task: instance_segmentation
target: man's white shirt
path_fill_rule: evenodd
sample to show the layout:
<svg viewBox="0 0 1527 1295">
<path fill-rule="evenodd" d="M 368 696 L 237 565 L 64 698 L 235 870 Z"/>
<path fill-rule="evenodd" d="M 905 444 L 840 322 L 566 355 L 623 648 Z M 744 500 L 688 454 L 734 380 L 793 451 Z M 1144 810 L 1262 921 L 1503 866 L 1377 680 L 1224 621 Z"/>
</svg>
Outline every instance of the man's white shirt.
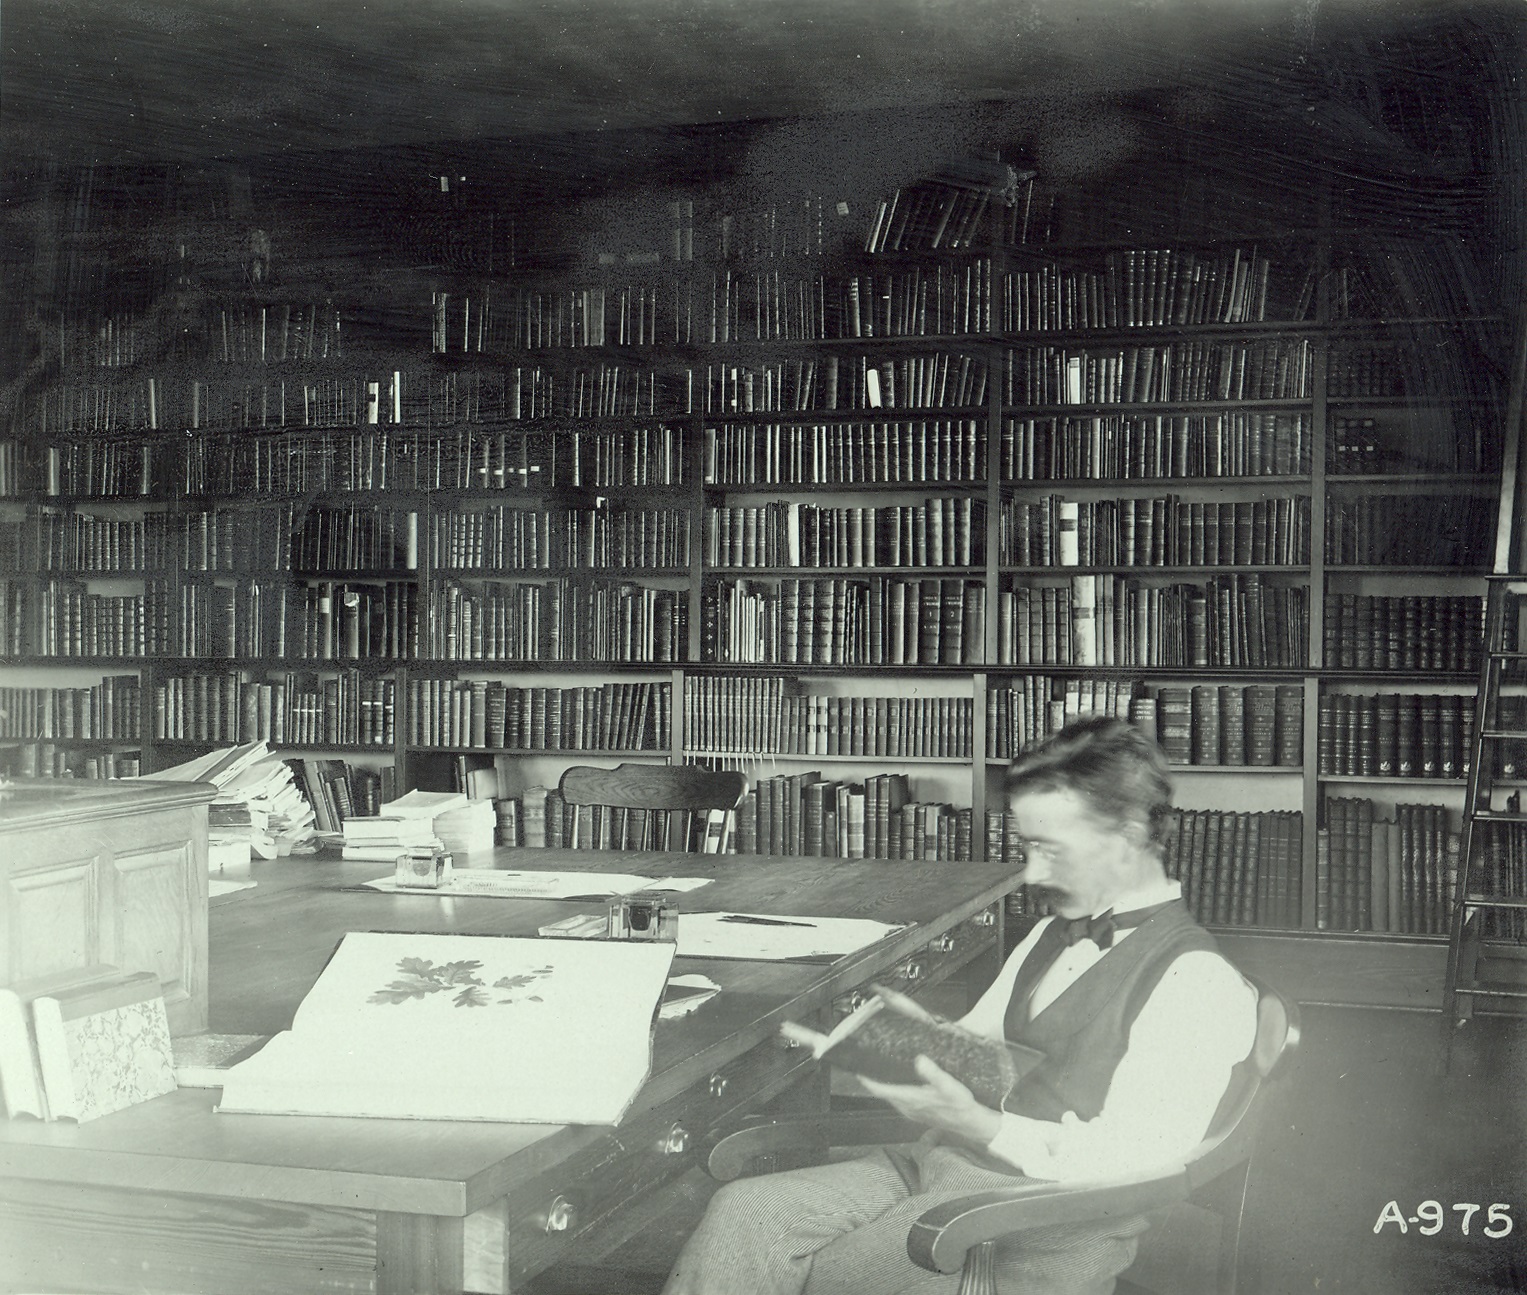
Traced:
<svg viewBox="0 0 1527 1295">
<path fill-rule="evenodd" d="M 1067 1111 L 1058 1124 L 1003 1112 L 1000 1130 L 987 1150 L 1033 1177 L 1064 1182 L 1113 1176 L 1180 1162 L 1200 1141 L 1226 1089 L 1233 1066 L 1249 1054 L 1255 1041 L 1257 992 L 1226 960 L 1214 953 L 1192 950 L 1174 960 L 1136 1017 L 1100 1114 L 1088 1122 Z M 986 1037 L 1004 1038 L 1004 1021 L 1018 970 L 1050 920 L 1040 921 L 1009 957 L 993 983 L 959 1024 Z M 1037 1015 L 1106 953 L 1086 938 L 1064 949 L 1035 987 L 1030 998 L 1030 1015 Z M 1116 897 L 1112 911 L 1125 912 L 1180 898 L 1180 883 L 1168 880 Z M 1115 931 L 1115 947 L 1132 937 L 1135 927 Z"/>
</svg>

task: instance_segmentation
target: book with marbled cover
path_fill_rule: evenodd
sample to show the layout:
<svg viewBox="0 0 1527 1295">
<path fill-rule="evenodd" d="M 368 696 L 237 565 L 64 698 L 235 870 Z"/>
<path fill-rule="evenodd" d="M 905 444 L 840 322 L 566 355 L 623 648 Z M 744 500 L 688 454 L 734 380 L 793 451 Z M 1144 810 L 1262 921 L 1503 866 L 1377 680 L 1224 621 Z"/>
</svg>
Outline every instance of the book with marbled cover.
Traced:
<svg viewBox="0 0 1527 1295">
<path fill-rule="evenodd" d="M 33 1019 L 45 1092 L 52 1117 L 86 1122 L 173 1091 L 176 1086 L 167 1017 L 160 984 L 155 974 L 143 972 L 41 995 L 32 1000 Z"/>
</svg>

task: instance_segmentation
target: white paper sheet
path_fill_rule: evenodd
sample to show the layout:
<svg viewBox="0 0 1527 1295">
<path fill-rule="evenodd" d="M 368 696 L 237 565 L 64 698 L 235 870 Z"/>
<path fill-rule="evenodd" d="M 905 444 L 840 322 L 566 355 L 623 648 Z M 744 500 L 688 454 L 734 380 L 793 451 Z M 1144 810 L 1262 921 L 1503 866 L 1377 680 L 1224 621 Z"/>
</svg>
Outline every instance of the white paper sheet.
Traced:
<svg viewBox="0 0 1527 1295">
<path fill-rule="evenodd" d="M 257 883 L 253 880 L 231 880 L 216 878 L 209 878 L 209 899 L 255 887 Z"/>
<path fill-rule="evenodd" d="M 298 1010 L 291 1030 L 275 1036 L 258 1054 L 228 1070 L 220 1111 L 518 1122 L 611 1124 L 619 1120 L 649 1073 L 651 1025 L 673 959 L 673 945 L 659 942 L 561 941 L 507 937 L 352 932 L 346 936 Z"/>
<path fill-rule="evenodd" d="M 432 891 L 397 886 L 392 876 L 385 876 L 363 884 L 386 894 L 396 892 L 507 898 L 561 899 L 616 895 L 648 890 L 683 894 L 709 884 L 710 879 L 677 877 L 653 878 L 628 874 L 608 873 L 513 871 L 494 869 L 453 869 L 450 883 Z"/>
<path fill-rule="evenodd" d="M 865 919 L 759 915 L 734 913 L 682 913 L 679 918 L 678 956 L 759 960 L 821 959 L 839 957 L 856 951 L 906 927 Z"/>
<path fill-rule="evenodd" d="M 665 992 L 665 997 L 659 1008 L 659 1020 L 679 1019 L 691 1014 L 719 993 L 721 988 L 716 982 L 701 974 L 689 973 L 670 977 Z"/>
</svg>

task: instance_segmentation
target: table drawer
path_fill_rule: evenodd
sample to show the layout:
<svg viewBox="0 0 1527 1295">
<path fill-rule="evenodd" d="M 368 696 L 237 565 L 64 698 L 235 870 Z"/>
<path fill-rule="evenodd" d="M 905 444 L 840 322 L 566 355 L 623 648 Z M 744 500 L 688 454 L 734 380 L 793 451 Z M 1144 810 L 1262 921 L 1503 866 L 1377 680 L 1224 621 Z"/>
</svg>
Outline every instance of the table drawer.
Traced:
<svg viewBox="0 0 1527 1295">
<path fill-rule="evenodd" d="M 810 1057 L 807 1049 L 786 1047 L 772 1038 L 722 1066 L 671 1100 L 634 1116 L 558 1166 L 511 1192 L 506 1199 L 506 1249 L 511 1262 L 510 1283 L 578 1253 L 580 1239 L 637 1196 L 647 1196 L 697 1164 L 701 1146 L 709 1137 L 762 1105 L 806 1071 Z"/>
<path fill-rule="evenodd" d="M 923 988 L 936 984 L 996 947 L 998 926 L 996 908 L 993 906 L 961 922 L 916 952 L 905 956 L 871 980 L 914 996 Z M 845 1015 L 863 1003 L 870 994 L 868 983 L 832 1000 L 832 1010 L 838 1015 Z"/>
<path fill-rule="evenodd" d="M 557 1262 L 574 1260 L 582 1251 L 581 1241 L 635 1198 L 647 1196 L 697 1164 L 700 1146 L 758 1109 L 812 1069 L 808 1050 L 773 1037 L 719 1067 L 668 1102 L 635 1115 L 556 1167 L 513 1190 L 505 1200 L 505 1245 L 510 1264 L 510 1285 Z M 961 922 L 944 935 L 898 961 L 874 979 L 915 992 L 935 982 L 994 946 L 997 928 L 994 908 Z M 842 995 L 833 1005 L 844 1010 L 851 995 Z"/>
</svg>

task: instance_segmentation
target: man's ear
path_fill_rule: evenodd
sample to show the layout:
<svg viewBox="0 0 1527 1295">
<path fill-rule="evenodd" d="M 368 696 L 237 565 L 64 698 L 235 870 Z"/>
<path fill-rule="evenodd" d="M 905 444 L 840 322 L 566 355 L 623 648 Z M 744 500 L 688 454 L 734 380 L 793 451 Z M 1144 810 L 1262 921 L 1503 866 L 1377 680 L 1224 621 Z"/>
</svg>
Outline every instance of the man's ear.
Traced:
<svg viewBox="0 0 1527 1295">
<path fill-rule="evenodd" d="M 1147 849 L 1149 842 L 1149 835 L 1147 827 L 1143 824 L 1134 820 L 1129 820 L 1119 824 L 1116 830 L 1118 835 L 1124 838 L 1133 849 Z"/>
</svg>

